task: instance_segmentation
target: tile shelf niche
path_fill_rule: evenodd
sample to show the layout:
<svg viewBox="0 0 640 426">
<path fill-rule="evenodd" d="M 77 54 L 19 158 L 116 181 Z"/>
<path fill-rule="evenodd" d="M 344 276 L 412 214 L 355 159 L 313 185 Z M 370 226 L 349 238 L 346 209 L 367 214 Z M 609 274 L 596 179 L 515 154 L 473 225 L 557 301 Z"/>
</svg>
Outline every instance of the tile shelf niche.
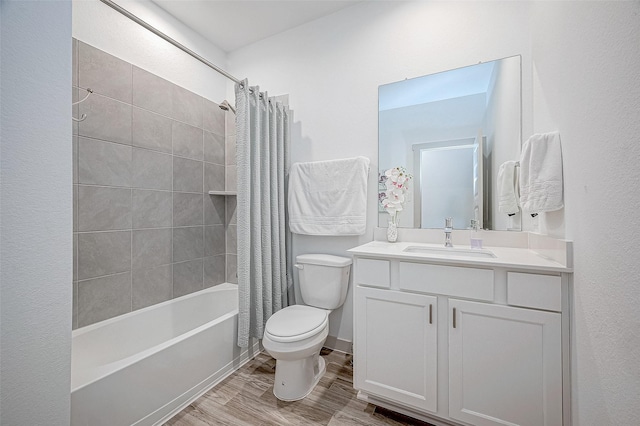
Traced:
<svg viewBox="0 0 640 426">
<path fill-rule="evenodd" d="M 209 191 L 208 194 L 211 195 L 216 195 L 231 196 L 235 196 L 237 195 L 237 191 L 226 191 L 223 190 L 219 191 Z"/>
</svg>

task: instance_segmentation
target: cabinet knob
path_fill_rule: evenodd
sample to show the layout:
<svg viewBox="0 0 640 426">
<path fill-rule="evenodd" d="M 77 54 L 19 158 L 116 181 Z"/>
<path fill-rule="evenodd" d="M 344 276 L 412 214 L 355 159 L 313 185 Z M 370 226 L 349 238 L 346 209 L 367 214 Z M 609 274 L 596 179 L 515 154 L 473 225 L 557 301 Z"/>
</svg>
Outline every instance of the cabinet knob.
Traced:
<svg viewBox="0 0 640 426">
<path fill-rule="evenodd" d="M 429 306 L 429 324 L 431 324 L 433 323 L 432 319 L 433 321 L 432 315 L 433 317 L 433 312 L 431 311 L 433 311 L 432 307 L 433 307 L 431 303 Z"/>
</svg>

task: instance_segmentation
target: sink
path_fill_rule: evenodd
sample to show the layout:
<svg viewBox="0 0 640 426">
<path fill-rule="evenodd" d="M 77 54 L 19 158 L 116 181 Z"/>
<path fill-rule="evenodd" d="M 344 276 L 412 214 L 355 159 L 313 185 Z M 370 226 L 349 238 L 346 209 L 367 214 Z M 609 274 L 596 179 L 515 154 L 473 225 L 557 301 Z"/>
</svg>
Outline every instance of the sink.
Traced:
<svg viewBox="0 0 640 426">
<path fill-rule="evenodd" d="M 438 247 L 416 246 L 408 246 L 402 251 L 409 253 L 416 253 L 429 254 L 442 255 L 457 256 L 477 258 L 496 258 L 495 254 L 489 250 L 477 249 L 470 249 L 452 248 Z"/>
</svg>

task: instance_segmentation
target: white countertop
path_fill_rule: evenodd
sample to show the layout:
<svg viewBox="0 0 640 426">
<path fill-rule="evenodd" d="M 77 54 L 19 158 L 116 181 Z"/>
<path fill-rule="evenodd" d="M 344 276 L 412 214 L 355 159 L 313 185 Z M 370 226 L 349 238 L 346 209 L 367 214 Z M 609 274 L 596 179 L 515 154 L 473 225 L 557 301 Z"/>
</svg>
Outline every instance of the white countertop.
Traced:
<svg viewBox="0 0 640 426">
<path fill-rule="evenodd" d="M 553 272 L 573 272 L 572 268 L 542 256 L 531 249 L 506 247 L 483 247 L 483 251 L 489 250 L 497 257 L 467 257 L 452 250 L 450 254 L 405 252 L 406 247 L 428 247 L 444 249 L 443 244 L 418 243 L 410 242 L 399 242 L 391 243 L 384 241 L 374 241 L 346 250 L 353 255 L 375 258 L 386 258 L 410 261 L 422 261 L 446 265 L 469 266 L 485 266 Z M 458 245 L 454 247 L 458 249 L 472 250 L 470 246 Z"/>
</svg>

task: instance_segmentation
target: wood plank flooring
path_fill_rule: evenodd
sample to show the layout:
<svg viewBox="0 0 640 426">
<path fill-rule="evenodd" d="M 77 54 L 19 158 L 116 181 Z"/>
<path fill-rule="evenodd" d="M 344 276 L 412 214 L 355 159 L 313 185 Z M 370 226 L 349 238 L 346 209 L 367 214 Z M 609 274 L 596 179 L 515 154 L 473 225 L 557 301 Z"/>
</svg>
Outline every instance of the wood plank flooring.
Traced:
<svg viewBox="0 0 640 426">
<path fill-rule="evenodd" d="M 385 410 L 376 410 L 374 405 L 356 399 L 356 392 L 352 386 L 352 376 L 351 355 L 324 349 L 321 353 L 327 363 L 327 371 L 311 394 L 302 400 L 293 402 L 278 401 L 273 394 L 275 360 L 263 352 L 244 366 L 183 410 L 164 425 L 171 426 L 203 426 L 207 425 L 252 426 L 308 425 L 347 426 L 408 425 L 430 426 L 429 424 Z"/>
</svg>

